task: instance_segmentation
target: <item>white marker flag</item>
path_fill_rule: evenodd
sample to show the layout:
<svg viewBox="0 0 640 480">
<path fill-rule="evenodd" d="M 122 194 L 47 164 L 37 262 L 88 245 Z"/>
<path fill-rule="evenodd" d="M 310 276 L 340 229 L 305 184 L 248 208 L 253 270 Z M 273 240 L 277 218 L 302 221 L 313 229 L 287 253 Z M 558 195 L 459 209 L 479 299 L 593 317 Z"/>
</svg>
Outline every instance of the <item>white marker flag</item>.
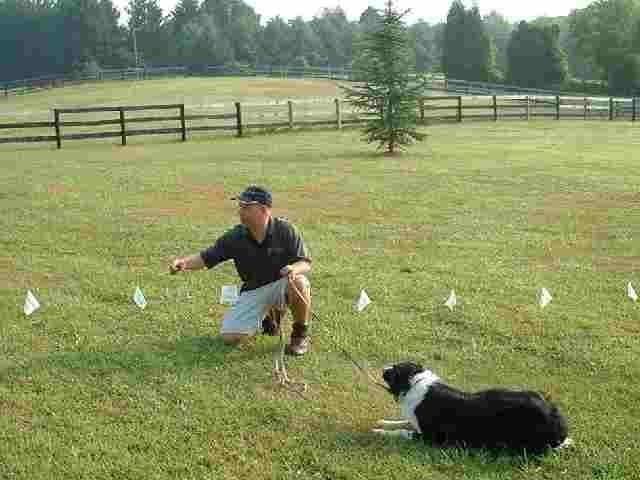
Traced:
<svg viewBox="0 0 640 480">
<path fill-rule="evenodd" d="M 631 282 L 629 282 L 627 288 L 627 293 L 630 299 L 631 298 L 635 303 L 638 299 L 638 295 L 632 285 Z"/>
<path fill-rule="evenodd" d="M 355 308 L 358 312 L 362 312 L 371 302 L 371 301 L 367 294 L 364 288 L 361 292 L 360 296 L 355 306 Z"/>
<path fill-rule="evenodd" d="M 453 312 L 454 308 L 457 304 L 457 298 L 455 293 L 453 289 L 452 289 L 450 294 L 448 298 L 445 303 L 446 306 Z"/>
<path fill-rule="evenodd" d="M 542 288 L 539 295 L 539 304 L 541 308 L 543 308 L 550 304 L 553 298 L 550 293 L 546 288 Z"/>
<path fill-rule="evenodd" d="M 32 292 L 28 290 L 25 301 L 24 308 L 24 312 L 26 316 L 30 315 L 40 308 L 40 303 Z"/>
<path fill-rule="evenodd" d="M 140 287 L 136 287 L 136 289 L 133 298 L 134 301 L 139 308 L 144 309 L 147 305 L 147 303 L 143 293 Z"/>
<path fill-rule="evenodd" d="M 237 286 L 232 285 L 230 286 L 222 286 L 221 291 L 220 300 L 220 304 L 225 304 L 234 305 L 237 301 L 238 297 L 238 293 Z"/>
</svg>

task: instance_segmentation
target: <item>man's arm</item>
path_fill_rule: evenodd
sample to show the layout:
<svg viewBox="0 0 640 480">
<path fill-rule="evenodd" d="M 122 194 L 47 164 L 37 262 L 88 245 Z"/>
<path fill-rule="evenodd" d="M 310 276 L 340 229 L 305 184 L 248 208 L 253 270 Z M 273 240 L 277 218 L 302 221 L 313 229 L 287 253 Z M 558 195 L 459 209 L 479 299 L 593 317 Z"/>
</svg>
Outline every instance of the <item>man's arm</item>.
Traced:
<svg viewBox="0 0 640 480">
<path fill-rule="evenodd" d="M 294 277 L 298 275 L 303 275 L 310 272 L 312 268 L 312 262 L 310 257 L 307 253 L 305 245 L 301 235 L 297 229 L 292 225 L 290 223 L 289 236 L 287 241 L 289 252 L 289 264 L 285 265 L 280 271 L 281 276 L 285 276 Z"/>
<path fill-rule="evenodd" d="M 283 276 L 292 276 L 303 275 L 310 272 L 312 268 L 311 266 L 311 262 L 307 260 L 301 260 L 291 264 L 287 265 L 280 270 L 280 274 Z"/>
<path fill-rule="evenodd" d="M 188 256 L 176 258 L 170 265 L 170 270 L 172 274 L 183 271 L 199 270 L 205 267 L 204 261 L 200 253 L 199 253 Z"/>
<path fill-rule="evenodd" d="M 212 268 L 216 265 L 233 257 L 232 241 L 233 242 L 232 231 L 229 231 L 217 240 L 215 244 L 207 249 L 195 254 L 183 257 L 178 257 L 171 263 L 170 268 L 171 273 L 174 274 L 180 271 L 186 271 L 199 270 L 205 268 Z"/>
</svg>

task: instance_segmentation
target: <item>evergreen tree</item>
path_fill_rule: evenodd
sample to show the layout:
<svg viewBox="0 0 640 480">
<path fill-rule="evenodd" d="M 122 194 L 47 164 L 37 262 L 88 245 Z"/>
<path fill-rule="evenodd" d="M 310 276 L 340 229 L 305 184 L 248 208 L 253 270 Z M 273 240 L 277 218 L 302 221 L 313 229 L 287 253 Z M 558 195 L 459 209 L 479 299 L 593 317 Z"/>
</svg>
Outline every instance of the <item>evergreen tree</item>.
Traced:
<svg viewBox="0 0 640 480">
<path fill-rule="evenodd" d="M 360 110 L 366 112 L 368 119 L 364 132 L 368 143 L 378 142 L 380 148 L 385 148 L 388 154 L 394 154 L 400 148 L 425 137 L 416 130 L 417 118 L 417 104 L 424 87 L 424 82 L 412 83 L 412 78 L 409 72 L 410 60 L 409 42 L 407 29 L 402 19 L 406 12 L 401 14 L 394 8 L 393 0 L 387 0 L 385 10 L 377 28 L 365 33 L 365 37 L 359 57 L 363 82 L 351 88 L 344 87 L 348 99 Z"/>
<path fill-rule="evenodd" d="M 491 81 L 496 78 L 495 59 L 496 52 L 493 39 L 487 34 L 477 6 L 467 10 L 461 0 L 454 0 L 449 11 L 445 28 L 442 49 L 442 70 L 448 78 L 472 81 Z"/>
<path fill-rule="evenodd" d="M 137 58 L 135 60 L 137 65 L 152 64 L 162 64 L 167 56 L 168 39 L 166 30 L 164 27 L 164 20 L 162 10 L 159 4 L 158 0 L 130 0 L 127 9 L 129 16 L 128 25 L 132 40 L 132 45 L 135 41 Z"/>
<path fill-rule="evenodd" d="M 496 71 L 499 77 L 503 77 L 508 68 L 507 61 L 507 50 L 511 35 L 514 29 L 514 25 L 508 21 L 505 17 L 495 11 L 491 11 L 491 13 L 483 18 L 483 22 L 485 30 L 492 39 L 495 46 L 496 58 Z"/>
<path fill-rule="evenodd" d="M 568 69 L 565 52 L 559 46 L 559 35 L 560 31 L 557 25 L 540 26 L 522 21 L 513 33 L 507 50 L 508 64 L 508 79 L 510 83 L 531 88 L 556 88 L 562 84 L 566 78 Z"/>
</svg>

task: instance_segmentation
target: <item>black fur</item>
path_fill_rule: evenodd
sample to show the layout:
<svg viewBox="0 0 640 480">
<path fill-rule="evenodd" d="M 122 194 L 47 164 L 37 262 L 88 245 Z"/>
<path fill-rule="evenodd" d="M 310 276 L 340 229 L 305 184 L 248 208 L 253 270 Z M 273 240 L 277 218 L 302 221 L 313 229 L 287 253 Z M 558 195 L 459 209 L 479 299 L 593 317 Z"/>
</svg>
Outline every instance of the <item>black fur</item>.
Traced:
<svg viewBox="0 0 640 480">
<path fill-rule="evenodd" d="M 530 453 L 541 453 L 548 449 L 560 446 L 568 436 L 567 423 L 556 406 L 549 403 L 539 393 L 531 391 L 517 391 L 497 388 L 473 393 L 466 393 L 451 387 L 441 382 L 436 382 L 429 389 L 421 403 L 415 408 L 415 415 L 422 431 L 423 439 L 436 445 L 452 445 L 475 448 L 526 450 Z M 398 399 L 411 388 L 410 380 L 416 374 L 424 371 L 420 365 L 406 361 L 387 369 L 383 372 L 383 378 L 389 387 L 389 391 Z"/>
</svg>

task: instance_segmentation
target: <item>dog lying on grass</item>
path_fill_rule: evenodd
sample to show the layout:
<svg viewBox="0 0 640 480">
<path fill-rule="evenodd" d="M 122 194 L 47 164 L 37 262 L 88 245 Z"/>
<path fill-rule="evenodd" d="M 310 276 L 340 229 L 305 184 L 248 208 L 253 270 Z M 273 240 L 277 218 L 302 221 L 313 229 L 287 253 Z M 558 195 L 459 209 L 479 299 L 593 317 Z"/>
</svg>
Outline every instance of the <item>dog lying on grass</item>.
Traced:
<svg viewBox="0 0 640 480">
<path fill-rule="evenodd" d="M 420 438 L 433 445 L 525 451 L 532 454 L 539 454 L 548 450 L 567 446 L 572 443 L 568 436 L 567 422 L 556 406 L 547 402 L 540 393 L 529 391 L 517 391 L 497 388 L 471 393 L 463 392 L 443 383 L 437 375 L 415 363 L 403 362 L 384 369 L 383 378 L 390 392 L 400 404 L 402 421 L 381 421 L 379 426 L 396 428 L 395 430 L 373 429 L 375 433 L 397 436 L 409 439 Z"/>
</svg>

